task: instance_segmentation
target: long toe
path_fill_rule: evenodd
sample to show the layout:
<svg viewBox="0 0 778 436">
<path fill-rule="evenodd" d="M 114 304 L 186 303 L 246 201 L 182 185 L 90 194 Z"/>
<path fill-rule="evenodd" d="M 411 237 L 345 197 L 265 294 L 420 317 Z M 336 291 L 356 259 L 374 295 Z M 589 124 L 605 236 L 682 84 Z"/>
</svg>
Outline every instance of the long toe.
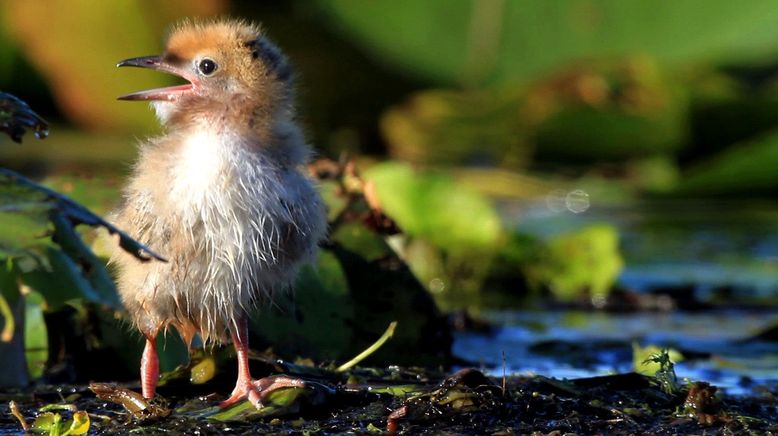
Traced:
<svg viewBox="0 0 778 436">
<path fill-rule="evenodd" d="M 230 407 L 242 400 L 248 396 L 248 390 L 244 391 L 242 390 L 238 390 L 236 386 L 236 388 L 233 392 L 230 397 L 223 401 L 219 403 L 219 407 L 223 409 Z"/>
<path fill-rule="evenodd" d="M 248 380 L 244 382 L 239 380 L 230 397 L 219 404 L 219 407 L 226 408 L 231 406 L 242 400 L 247 399 L 258 409 L 262 408 L 264 403 L 269 395 L 280 389 L 301 388 L 305 388 L 305 381 L 301 379 L 282 375 L 266 377 L 258 380 Z"/>
</svg>

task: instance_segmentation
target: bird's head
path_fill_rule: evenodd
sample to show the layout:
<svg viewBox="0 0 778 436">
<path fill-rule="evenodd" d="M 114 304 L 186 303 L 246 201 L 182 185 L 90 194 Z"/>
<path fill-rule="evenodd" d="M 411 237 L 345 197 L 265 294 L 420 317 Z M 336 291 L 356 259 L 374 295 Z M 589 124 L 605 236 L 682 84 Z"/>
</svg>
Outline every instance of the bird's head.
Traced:
<svg viewBox="0 0 778 436">
<path fill-rule="evenodd" d="M 167 40 L 164 52 L 158 56 L 147 56 L 128 59 L 118 63 L 119 67 L 127 66 L 149 68 L 181 77 L 189 83 L 185 84 L 136 92 L 119 97 L 120 100 L 150 101 L 154 106 L 160 119 L 166 123 L 194 119 L 210 115 L 224 117 L 225 113 L 246 118 L 253 125 L 255 113 L 271 114 L 280 111 L 291 111 L 292 70 L 285 57 L 276 46 L 271 43 L 257 26 L 234 20 L 222 20 L 204 23 L 186 22 L 175 27 Z"/>
</svg>

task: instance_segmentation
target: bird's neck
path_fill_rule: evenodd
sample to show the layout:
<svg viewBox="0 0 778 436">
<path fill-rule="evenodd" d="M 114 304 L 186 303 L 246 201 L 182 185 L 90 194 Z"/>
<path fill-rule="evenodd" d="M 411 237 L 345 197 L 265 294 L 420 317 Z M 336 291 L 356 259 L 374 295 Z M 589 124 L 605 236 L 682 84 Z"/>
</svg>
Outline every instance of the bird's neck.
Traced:
<svg viewBox="0 0 778 436">
<path fill-rule="evenodd" d="M 278 110 L 274 113 L 269 113 L 267 108 L 236 105 L 232 108 L 225 105 L 216 105 L 190 106 L 185 109 L 173 102 L 156 102 L 154 106 L 158 116 L 165 127 L 169 135 L 185 138 L 212 138 L 230 147 L 244 148 L 248 151 L 261 154 L 280 167 L 294 168 L 308 161 L 309 149 L 305 142 L 302 132 L 294 120 L 291 112 Z"/>
<path fill-rule="evenodd" d="M 207 99 L 195 96 L 175 101 L 162 101 L 154 102 L 153 106 L 160 122 L 170 131 L 214 129 L 256 139 L 262 143 L 270 143 L 275 125 L 292 120 L 294 116 L 293 111 L 289 105 L 278 101 L 260 100 L 244 94 L 234 94 L 221 99 Z"/>
</svg>

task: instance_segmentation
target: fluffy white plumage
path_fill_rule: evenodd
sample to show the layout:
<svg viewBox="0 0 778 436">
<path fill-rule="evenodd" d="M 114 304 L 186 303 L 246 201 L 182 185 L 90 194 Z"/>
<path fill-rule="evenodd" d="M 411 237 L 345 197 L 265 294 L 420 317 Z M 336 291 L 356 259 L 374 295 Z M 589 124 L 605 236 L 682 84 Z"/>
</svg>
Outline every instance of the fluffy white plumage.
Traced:
<svg viewBox="0 0 778 436">
<path fill-rule="evenodd" d="M 124 220 L 130 230 L 136 230 L 138 238 L 168 257 L 169 263 L 134 265 L 133 259 L 120 255 L 115 259 L 124 270 L 119 283 L 124 302 L 135 317 L 142 331 L 154 331 L 169 322 L 185 330 L 193 328 L 206 339 L 225 340 L 229 322 L 234 322 L 259 299 L 271 298 L 275 290 L 290 283 L 301 264 L 310 260 L 325 232 L 324 210 L 312 184 L 300 171 L 296 161 L 286 165 L 271 155 L 274 151 L 239 136 L 222 131 L 216 126 L 205 123 L 185 132 L 163 137 L 145 144 L 119 216 L 120 226 Z M 298 142 L 297 161 L 307 155 L 304 143 Z"/>
</svg>

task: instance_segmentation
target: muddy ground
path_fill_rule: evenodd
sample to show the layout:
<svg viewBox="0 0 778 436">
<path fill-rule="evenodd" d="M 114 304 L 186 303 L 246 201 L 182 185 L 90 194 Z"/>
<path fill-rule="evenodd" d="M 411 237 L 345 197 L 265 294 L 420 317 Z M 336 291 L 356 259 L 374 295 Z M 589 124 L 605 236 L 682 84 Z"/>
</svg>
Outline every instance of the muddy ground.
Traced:
<svg viewBox="0 0 778 436">
<path fill-rule="evenodd" d="M 0 393 L 0 434 L 22 434 L 22 425 L 10 412 L 9 402 L 15 399 L 20 413 L 30 425 L 40 414 L 39 409 L 52 404 L 70 404 L 70 409 L 55 410 L 62 422 L 69 423 L 76 409 L 89 415 L 89 434 L 276 434 L 378 433 L 419 434 L 767 434 L 778 432 L 778 402 L 775 388 L 755 387 L 751 396 L 735 397 L 724 395 L 705 383 L 679 383 L 675 392 L 659 379 L 632 373 L 564 381 L 537 376 L 529 377 L 487 378 L 478 370 L 465 369 L 444 377 L 419 371 L 390 368 L 386 370 L 356 370 L 347 376 L 320 371 L 292 377 L 306 380 L 304 389 L 282 391 L 270 403 L 264 415 L 242 405 L 223 411 L 215 407 L 220 397 L 209 392 L 223 390 L 222 386 L 170 384 L 159 389 L 160 398 L 143 410 L 130 411 L 121 405 L 99 399 L 85 386 L 39 386 L 32 390 Z"/>
</svg>

